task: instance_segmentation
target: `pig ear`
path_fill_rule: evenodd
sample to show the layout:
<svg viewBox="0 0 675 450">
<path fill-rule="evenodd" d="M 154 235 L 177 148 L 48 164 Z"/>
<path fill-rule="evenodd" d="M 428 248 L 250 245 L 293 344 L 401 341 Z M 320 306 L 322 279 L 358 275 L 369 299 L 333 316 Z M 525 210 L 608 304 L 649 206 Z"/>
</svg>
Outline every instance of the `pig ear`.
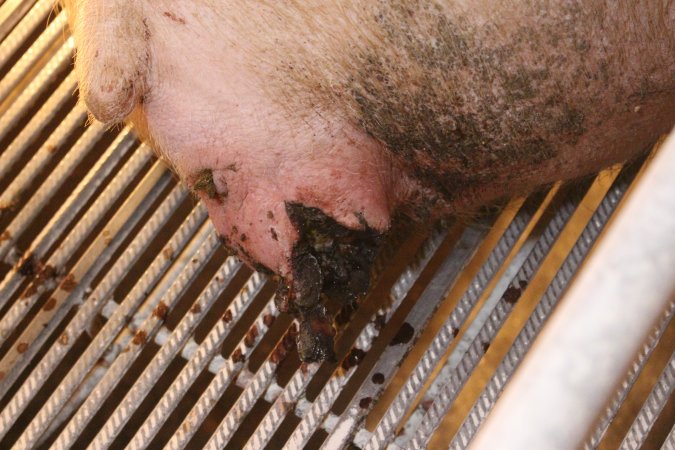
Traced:
<svg viewBox="0 0 675 450">
<path fill-rule="evenodd" d="M 110 124 L 123 121 L 142 100 L 148 88 L 150 56 L 149 49 L 150 30 L 144 17 L 135 2 L 128 0 L 71 0 L 65 3 L 69 11 L 71 28 L 74 36 L 77 50 L 75 69 L 80 85 L 80 95 L 95 118 L 106 124 Z"/>
</svg>

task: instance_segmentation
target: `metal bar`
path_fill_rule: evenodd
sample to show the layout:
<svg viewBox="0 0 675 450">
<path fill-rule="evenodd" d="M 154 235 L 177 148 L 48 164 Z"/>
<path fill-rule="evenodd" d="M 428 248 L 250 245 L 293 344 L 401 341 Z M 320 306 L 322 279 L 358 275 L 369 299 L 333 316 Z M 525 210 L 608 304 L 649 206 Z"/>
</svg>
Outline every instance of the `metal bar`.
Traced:
<svg viewBox="0 0 675 450">
<path fill-rule="evenodd" d="M 92 244 L 70 272 L 81 279 L 76 288 L 70 293 L 62 289 L 56 290 L 50 298 L 49 303 L 45 304 L 29 327 L 17 341 L 32 343 L 17 362 L 3 360 L 0 364 L 0 368 L 11 367 L 11 371 L 7 372 L 0 385 L 0 397 L 4 396 L 7 390 L 21 373 L 39 350 L 46 339 L 62 321 L 72 306 L 81 304 L 87 292 L 91 287 L 92 279 L 96 276 L 147 211 L 148 207 L 157 199 L 169 180 L 167 173 L 143 200 L 119 231 L 101 253 L 99 245 Z M 107 286 L 110 273 L 115 273 L 119 263 L 125 263 L 125 256 L 132 255 L 138 256 L 138 248 L 146 246 L 152 236 L 156 234 L 174 212 L 187 193 L 183 188 L 177 186 L 157 208 L 139 233 L 144 239 L 141 243 L 137 242 L 138 237 L 132 241 L 124 255 L 117 261 L 100 286 Z M 98 298 L 103 298 L 100 289 L 93 292 Z M 41 333 L 33 337 L 36 330 Z M 122 210 L 129 210 L 127 204 Z M 46 363 L 42 361 L 43 372 Z M 79 275 L 86 271 L 86 276 Z M 88 316 L 89 321 L 93 318 Z"/>
<path fill-rule="evenodd" d="M 4 65 L 12 54 L 16 52 L 21 45 L 36 28 L 45 21 L 46 17 L 52 9 L 53 4 L 53 0 L 39 0 L 31 8 L 31 0 L 16 0 L 14 1 L 8 1 L 0 7 L 0 39 L 2 42 L 0 45 L 0 66 Z M 30 12 L 26 13 L 30 8 Z"/>
<path fill-rule="evenodd" d="M 39 136 L 41 131 L 49 121 L 53 120 L 55 114 L 70 98 L 76 90 L 76 80 L 74 75 L 65 79 L 34 115 L 14 140 L 2 154 L 3 163 L 0 167 L 0 178 L 5 178 L 10 170 L 25 151 Z M 79 108 L 84 111 L 83 107 L 77 106 L 74 108 Z M 0 205 L 0 211 L 6 206 Z"/>
<path fill-rule="evenodd" d="M 221 266 L 197 299 L 192 309 L 185 315 L 131 389 L 127 393 L 110 418 L 89 446 L 93 448 L 108 448 L 151 389 L 176 355 L 185 344 L 192 333 L 213 304 L 231 282 L 243 264 L 236 259 L 230 256 Z"/>
<path fill-rule="evenodd" d="M 244 388 L 243 392 L 224 420 L 213 434 L 206 448 L 225 442 L 231 437 L 230 433 L 232 421 L 238 422 L 242 420 L 246 413 L 255 402 L 273 376 L 277 363 L 266 360 L 254 377 L 245 366 L 246 360 L 260 342 L 269 328 L 270 318 L 274 319 L 278 314 L 272 298 L 258 315 L 249 330 L 242 338 L 233 352 L 231 357 L 221 362 L 219 370 L 165 447 L 174 450 L 184 448 L 225 391 L 236 378 L 240 380 L 245 379 L 250 381 Z M 287 331 L 275 348 L 282 344 L 289 332 Z"/>
<path fill-rule="evenodd" d="M 163 252 L 157 256 L 125 299 L 121 306 L 110 319 L 81 356 L 76 364 L 31 422 L 24 432 L 24 438 L 27 442 L 35 442 L 37 438 L 47 427 L 59 411 L 68 397 L 76 388 L 85 376 L 88 370 L 92 367 L 127 321 L 127 315 L 136 310 L 139 305 L 147 298 L 151 289 L 174 261 L 165 257 L 165 252 L 169 254 L 180 251 L 194 235 L 195 231 L 205 219 L 206 215 L 205 211 L 200 208 L 184 222 L 181 227 L 164 247 Z M 4 435 L 19 413 L 14 409 L 7 408 L 0 416 L 0 438 Z M 71 336 L 73 332 L 77 336 L 82 333 L 84 329 L 71 326 L 77 321 L 73 320 L 65 333 Z M 60 346 L 53 346 L 47 354 L 53 353 L 55 358 L 61 353 Z M 196 251 L 199 240 L 193 240 L 190 250 L 186 250 L 186 254 Z M 24 405 L 28 400 L 18 399 L 19 403 Z M 201 232 L 201 240 L 205 239 L 205 232 Z M 186 263 L 183 258 L 177 265 Z M 73 339 L 68 339 L 66 343 L 72 343 Z"/>
<path fill-rule="evenodd" d="M 52 46 L 56 40 L 63 35 L 63 31 L 67 23 L 67 12 L 63 11 L 58 15 L 40 35 L 31 46 L 11 68 L 0 81 L 0 103 L 6 100 L 30 70 L 35 67 L 37 62 Z"/>
<path fill-rule="evenodd" d="M 305 389 L 316 372 L 321 365 L 309 364 L 306 371 L 301 370 L 296 372 L 283 390 L 275 395 L 265 396 L 271 401 L 275 401 L 247 443 L 244 450 L 256 450 L 267 445 L 288 412 L 293 410 L 290 406 L 307 400 L 304 396 Z M 436 228 L 421 246 L 411 262 L 404 270 L 390 289 L 389 312 L 395 310 L 401 303 L 435 253 L 442 242 L 447 236 L 447 229 Z M 384 317 L 386 313 L 381 309 L 378 313 Z"/>
<path fill-rule="evenodd" d="M 664 313 L 662 319 L 652 332 L 649 338 L 642 348 L 638 356 L 631 366 L 626 376 L 612 399 L 609 403 L 594 431 L 584 445 L 584 450 L 591 450 L 597 448 L 599 444 L 628 394 L 663 335 L 671 321 L 675 312 L 675 301 L 672 301 Z"/>
<path fill-rule="evenodd" d="M 242 289 L 237 294 L 221 320 L 218 320 L 214 326 L 196 350 L 191 354 L 187 364 L 183 368 L 136 434 L 130 444 L 131 448 L 145 448 L 149 445 L 168 417 L 193 383 L 219 350 L 222 344 L 234 325 L 241 317 L 265 284 L 265 277 L 258 273 L 254 273 Z M 272 305 L 270 311 L 274 310 Z"/>
<path fill-rule="evenodd" d="M 65 41 L 61 47 L 24 90 L 18 95 L 16 99 L 3 113 L 0 107 L 0 113 L 3 117 L 3 124 L 0 128 L 0 141 L 4 138 L 11 129 L 16 126 L 20 118 L 27 114 L 37 103 L 37 99 L 45 90 L 58 73 L 64 70 L 72 62 L 73 46 L 74 40 L 70 38 Z M 70 85 L 74 85 L 75 80 L 73 75 L 68 74 L 67 78 Z"/>
<path fill-rule="evenodd" d="M 51 173 L 37 191 L 31 196 L 30 201 L 11 222 L 5 231 L 11 236 L 16 236 L 39 214 L 49 200 L 53 197 L 62 181 L 69 176 L 78 164 L 92 148 L 94 144 L 103 134 L 104 128 L 99 123 L 91 126 L 78 141 L 71 152 L 70 151 Z M 25 278 L 19 268 L 23 262 L 19 262 L 17 266 L 7 274 L 0 284 L 0 308 L 8 301 Z M 8 251 L 9 245 L 3 247 L 1 242 L 0 249 L 4 252 Z"/>
<path fill-rule="evenodd" d="M 496 402 L 502 391 L 563 294 L 568 284 L 619 203 L 628 187 L 634 171 L 625 169 L 614 182 L 587 223 L 573 247 L 570 251 L 536 307 L 519 333 L 514 342 L 472 408 L 450 445 L 453 449 L 462 449 L 467 447 Z M 425 430 L 419 430 L 413 437 L 410 445 L 424 445 L 432 436 Z"/>
<path fill-rule="evenodd" d="M 675 425 L 673 425 L 673 427 L 670 432 L 668 436 L 664 442 L 661 448 L 661 450 L 675 450 Z"/>
<path fill-rule="evenodd" d="M 630 428 L 620 446 L 620 450 L 636 450 L 642 447 L 649 433 L 660 413 L 672 395 L 675 385 L 675 353 L 672 353 L 668 363 L 663 370 L 656 383 Z"/>
<path fill-rule="evenodd" d="M 153 296 L 153 300 L 146 302 L 147 307 L 141 309 L 134 314 L 135 318 L 131 320 L 132 325 L 135 320 L 142 321 L 137 329 L 129 330 L 135 333 L 131 342 L 126 344 L 125 350 L 120 352 L 101 380 L 89 395 L 54 443 L 52 447 L 66 449 L 72 447 L 76 440 L 98 411 L 127 370 L 136 359 L 147 342 L 157 331 L 168 313 L 178 301 L 187 287 L 200 272 L 216 250 L 219 243 L 217 236 L 209 222 L 205 229 L 208 230 L 208 235 L 201 244 L 198 250 L 191 255 L 190 262 L 184 265 L 175 279 L 170 273 L 166 276 L 170 278 L 166 292 Z"/>
<path fill-rule="evenodd" d="M 675 200 L 672 174 L 675 169 L 675 134 L 671 134 L 654 158 L 601 241 L 597 246 L 556 312 L 491 414 L 476 437 L 475 445 L 479 448 L 521 449 L 526 448 L 569 448 L 583 442 L 588 426 L 599 414 L 657 318 L 671 299 L 675 288 L 672 270 L 675 264 Z"/>
<path fill-rule="evenodd" d="M 422 405 L 429 405 L 427 415 L 433 421 L 422 423 L 435 429 L 486 351 L 485 344 L 491 342 L 509 316 L 515 304 L 532 279 L 555 242 L 558 235 L 573 214 L 581 198 L 575 195 L 556 208 L 553 218 L 543 217 L 536 228 L 543 228 L 543 222 L 549 221 L 544 230 L 533 233 L 519 251 L 519 255 L 512 262 L 513 271 L 519 267 L 516 274 L 511 277 L 512 270 L 505 271 L 502 285 L 494 288 L 485 306 L 492 307 L 492 311 L 463 354 L 458 364 L 449 358 L 420 403 L 416 417 L 421 417 Z M 421 358 L 415 369 L 378 425 L 365 449 L 370 450 L 382 448 L 395 437 L 395 430 L 410 405 L 422 388 L 431 372 L 445 352 L 453 338 L 453 331 L 459 329 L 466 319 L 455 313 L 456 310 L 466 315 L 470 308 L 455 308 L 438 333 L 434 341 Z M 474 305 L 498 267 L 503 264 L 505 255 L 491 266 L 484 266 L 469 287 L 459 304 Z M 422 429 L 413 418 L 413 429 Z M 528 221 L 529 217 L 525 215 L 524 220 Z M 535 242 L 535 235 L 540 236 Z M 426 430 L 430 435 L 432 430 Z M 441 408 L 439 402 L 444 403 Z"/>
</svg>

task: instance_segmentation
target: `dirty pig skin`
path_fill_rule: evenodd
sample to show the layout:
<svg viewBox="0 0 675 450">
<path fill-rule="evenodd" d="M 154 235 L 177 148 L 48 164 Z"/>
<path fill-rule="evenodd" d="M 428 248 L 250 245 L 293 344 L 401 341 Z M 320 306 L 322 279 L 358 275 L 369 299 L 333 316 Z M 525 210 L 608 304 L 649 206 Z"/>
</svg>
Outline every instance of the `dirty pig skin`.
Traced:
<svg viewBox="0 0 675 450">
<path fill-rule="evenodd" d="M 303 361 L 332 359 L 333 325 L 320 299 L 326 294 L 350 304 L 368 289 L 369 272 L 381 235 L 387 231 L 396 213 L 421 222 L 472 209 L 507 196 L 531 191 L 554 180 L 575 178 L 635 156 L 675 123 L 675 0 L 500 1 L 489 0 L 248 0 L 64 0 L 77 49 L 75 69 L 80 83 L 80 97 L 95 118 L 107 124 L 129 121 L 204 203 L 225 245 L 253 266 L 282 277 L 276 305 L 301 319 L 296 342 Z"/>
</svg>

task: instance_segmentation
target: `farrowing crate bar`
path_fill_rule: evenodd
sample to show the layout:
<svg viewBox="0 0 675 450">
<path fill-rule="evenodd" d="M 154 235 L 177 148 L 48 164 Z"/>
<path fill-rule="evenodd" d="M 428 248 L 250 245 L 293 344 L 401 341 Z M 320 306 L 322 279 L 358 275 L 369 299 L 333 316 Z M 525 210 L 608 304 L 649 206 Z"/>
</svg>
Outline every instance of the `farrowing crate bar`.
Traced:
<svg viewBox="0 0 675 450">
<path fill-rule="evenodd" d="M 0 448 L 113 448 L 368 448 L 465 448 L 473 443 L 509 445 L 500 427 L 510 427 L 511 444 L 519 439 L 544 439 L 554 448 L 675 448 L 673 389 L 675 385 L 674 326 L 675 297 L 665 298 L 645 281 L 645 309 L 656 310 L 639 325 L 626 320 L 626 336 L 602 336 L 610 348 L 635 345 L 630 366 L 611 367 L 609 381 L 587 379 L 591 393 L 571 398 L 598 410 L 580 411 L 580 422 L 563 430 L 567 440 L 555 437 L 570 401 L 556 397 L 558 383 L 579 368 L 565 366 L 538 383 L 552 394 L 543 398 L 522 390 L 533 361 L 546 357 L 548 330 L 570 328 L 569 335 L 586 330 L 569 310 L 580 290 L 563 297 L 573 277 L 584 278 L 585 258 L 613 215 L 618 217 L 608 231 L 627 222 L 614 213 L 628 191 L 654 185 L 650 162 L 610 169 L 591 179 L 512 201 L 503 210 L 476 224 L 451 223 L 423 237 L 393 234 L 376 263 L 374 290 L 355 312 L 344 310 L 337 344 L 338 364 L 301 365 L 291 343 L 296 324 L 273 308 L 273 283 L 225 254 L 204 211 L 126 127 L 109 130 L 88 121 L 86 112 L 76 101 L 76 84 L 71 69 L 73 43 L 66 30 L 66 12 L 53 12 L 51 0 L 0 2 L 0 358 Z M 648 268 L 656 279 L 675 279 L 675 266 L 653 264 Z M 517 403 L 550 402 L 550 411 L 538 417 Z M 659 226 L 673 225 L 673 202 L 665 202 Z M 594 317 L 597 332 L 605 331 L 603 319 L 622 317 L 609 309 Z M 588 348 L 559 349 L 560 359 L 586 355 Z M 663 150 L 656 156 L 665 168 L 674 153 Z M 531 422 L 528 430 L 515 417 L 514 410 Z M 601 388 L 615 379 L 617 383 L 607 395 Z M 536 340 L 546 321 L 553 324 Z M 658 245 L 673 245 L 663 236 Z"/>
</svg>

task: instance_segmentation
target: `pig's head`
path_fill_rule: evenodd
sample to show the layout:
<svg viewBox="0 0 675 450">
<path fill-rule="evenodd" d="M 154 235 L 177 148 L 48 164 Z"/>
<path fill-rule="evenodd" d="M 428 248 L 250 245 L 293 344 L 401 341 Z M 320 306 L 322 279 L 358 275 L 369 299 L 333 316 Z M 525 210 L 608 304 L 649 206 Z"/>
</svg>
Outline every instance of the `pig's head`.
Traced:
<svg viewBox="0 0 675 450">
<path fill-rule="evenodd" d="M 405 177 L 386 153 L 384 146 L 338 112 L 325 107 L 292 112 L 280 99 L 269 95 L 265 84 L 274 74 L 262 63 L 252 62 L 245 40 L 227 34 L 227 27 L 219 25 L 217 17 L 208 17 L 178 6 L 170 10 L 118 0 L 108 2 L 68 0 L 72 26 L 78 49 L 76 64 L 83 99 L 94 116 L 107 124 L 128 120 L 204 203 L 225 246 L 256 269 L 279 275 L 281 282 L 276 300 L 280 309 L 302 317 L 297 346 L 304 361 L 324 360 L 332 355 L 332 324 L 319 300 L 324 293 L 349 304 L 368 290 L 370 270 L 381 234 L 389 228 L 392 213 L 409 187 Z"/>
</svg>

